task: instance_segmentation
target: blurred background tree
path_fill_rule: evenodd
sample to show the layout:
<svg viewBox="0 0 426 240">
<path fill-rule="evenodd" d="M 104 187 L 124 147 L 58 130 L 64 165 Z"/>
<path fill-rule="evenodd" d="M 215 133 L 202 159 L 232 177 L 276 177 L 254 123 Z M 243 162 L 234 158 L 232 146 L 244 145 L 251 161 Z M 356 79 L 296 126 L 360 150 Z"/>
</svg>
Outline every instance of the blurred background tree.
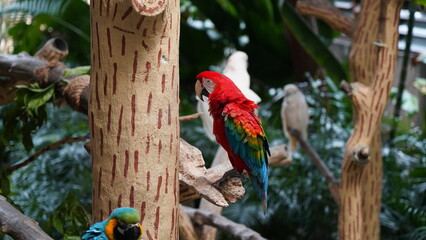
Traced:
<svg viewBox="0 0 426 240">
<path fill-rule="evenodd" d="M 194 78 L 199 72 L 207 69 L 221 71 L 225 60 L 235 49 L 245 51 L 249 57 L 249 71 L 252 81 L 252 87 L 262 98 L 260 115 L 271 144 L 275 145 L 286 142 L 283 136 L 279 114 L 281 102 L 276 97 L 286 83 L 297 82 L 306 95 L 310 109 L 309 141 L 336 176 L 340 175 L 341 161 L 346 142 L 352 130 L 352 111 L 349 101 L 333 80 L 346 75 L 347 55 L 338 51 L 340 63 L 328 49 L 334 41 L 341 41 L 340 34 L 321 21 L 313 18 L 308 18 L 309 28 L 298 14 L 282 16 L 279 11 L 279 0 L 224 0 L 181 0 L 181 40 L 180 57 L 181 115 L 195 113 Z M 69 136 L 84 136 L 88 133 L 87 118 L 65 106 L 58 109 L 51 102 L 46 104 L 46 121 L 32 133 L 33 148 L 25 150 L 21 134 L 5 138 L 5 121 L 0 121 L 0 142 L 1 194 L 6 196 L 27 215 L 35 219 L 54 239 L 78 237 L 88 226 L 90 217 L 91 189 L 90 158 L 80 143 L 68 144 L 57 150 L 49 151 L 27 166 L 11 173 L 4 170 L 22 161 L 45 145 Z M 248 186 L 245 198 L 224 210 L 224 215 L 255 230 L 267 239 L 337 239 L 337 206 L 329 192 L 326 181 L 301 151 L 293 155 L 293 163 L 287 167 L 270 169 L 270 200 L 268 213 L 263 216 L 257 199 Z M 418 104 L 423 100 L 409 94 L 402 102 L 402 109 L 407 113 L 395 120 L 392 111 L 386 111 L 382 126 L 385 144 L 383 150 L 384 172 L 382 209 L 381 213 L 382 239 L 426 239 L 426 131 L 426 123 L 413 125 L 414 113 L 422 109 L 412 111 L 416 99 Z M 83 0 L 27 0 L 12 2 L 5 1 L 0 3 L 1 39 L 0 50 L 12 49 L 14 54 L 25 51 L 33 55 L 50 37 L 59 37 L 68 41 L 70 52 L 64 63 L 70 66 L 90 65 L 89 19 L 89 6 Z M 205 135 L 199 119 L 181 123 L 181 137 L 202 150 L 206 161 L 211 161 L 218 145 L 210 141 Z M 0 107 L 0 118 L 5 120 L 14 107 L 14 103 Z M 386 140 L 391 129 L 395 129 L 395 138 Z M 225 233 L 219 239 L 231 239 Z M 18 133 L 22 125 L 16 125 Z"/>
</svg>

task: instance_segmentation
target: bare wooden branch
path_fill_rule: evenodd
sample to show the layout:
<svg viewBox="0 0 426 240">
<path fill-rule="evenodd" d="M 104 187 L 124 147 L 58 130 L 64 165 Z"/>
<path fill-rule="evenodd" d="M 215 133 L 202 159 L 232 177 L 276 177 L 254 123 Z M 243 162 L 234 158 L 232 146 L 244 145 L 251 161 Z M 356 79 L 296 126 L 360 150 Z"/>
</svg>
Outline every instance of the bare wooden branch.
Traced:
<svg viewBox="0 0 426 240">
<path fill-rule="evenodd" d="M 193 114 L 184 116 L 180 116 L 179 119 L 180 121 L 184 121 L 191 120 L 197 118 L 201 115 L 203 114 L 201 113 L 197 113 Z"/>
<path fill-rule="evenodd" d="M 37 57 L 42 60 L 50 63 L 54 63 L 59 62 L 63 59 L 68 55 L 68 46 L 67 42 L 60 38 L 53 38 L 49 40 L 44 44 L 44 46 L 33 56 Z"/>
<path fill-rule="evenodd" d="M 193 225 L 190 218 L 187 213 L 183 210 L 181 204 L 179 207 L 179 232 L 180 238 L 184 239 L 185 240 L 197 240 L 199 239 L 196 233 Z"/>
<path fill-rule="evenodd" d="M 44 232 L 39 226 L 37 222 L 21 213 L 8 202 L 4 196 L 0 195 L 0 232 L 8 235 L 16 240 L 37 240 L 41 239 L 46 240 L 54 240 Z"/>
<path fill-rule="evenodd" d="M 334 176 L 319 155 L 311 145 L 302 137 L 300 132 L 297 130 L 290 128 L 288 128 L 289 133 L 298 140 L 302 149 L 309 155 L 311 161 L 317 168 L 320 172 L 327 180 L 329 184 L 329 188 L 336 203 L 339 203 L 340 199 L 338 191 L 339 188 L 338 188 L 340 184 L 338 180 L 336 180 Z"/>
<path fill-rule="evenodd" d="M 352 36 L 353 32 L 354 24 L 354 19 L 346 15 L 334 6 L 330 1 L 326 0 L 298 0 L 296 7 L 297 11 L 304 15 L 313 16 L 318 18 L 324 21 L 332 27 L 332 28 L 345 34 L 348 36 Z"/>
<path fill-rule="evenodd" d="M 212 213 L 208 211 L 197 209 L 192 208 L 184 206 L 181 206 L 184 211 L 190 216 L 193 222 L 200 225 L 208 225 L 213 226 L 219 229 L 224 232 L 228 233 L 236 239 L 245 240 L 267 240 L 258 233 L 249 228 L 244 225 L 236 223 L 220 215 Z"/>
<path fill-rule="evenodd" d="M 211 185 L 223 176 L 223 174 L 232 168 L 231 164 L 227 162 L 211 168 L 207 169 L 200 150 L 189 144 L 185 141 L 181 139 L 180 148 L 179 175 L 179 179 L 181 184 L 180 195 L 180 202 L 196 199 L 202 197 L 206 199 L 210 202 L 218 206 L 224 207 L 228 206 L 227 201 L 234 202 L 240 199 L 244 196 L 245 191 L 239 178 L 232 178 L 226 181 L 222 186 L 221 193 Z"/>
<path fill-rule="evenodd" d="M 64 144 L 68 143 L 72 143 L 84 141 L 86 140 L 86 137 L 68 137 L 61 140 L 48 145 L 44 147 L 35 153 L 24 161 L 18 164 L 11 166 L 8 171 L 12 172 L 26 166 L 33 161 L 38 157 L 48 151 L 59 147 Z"/>
</svg>

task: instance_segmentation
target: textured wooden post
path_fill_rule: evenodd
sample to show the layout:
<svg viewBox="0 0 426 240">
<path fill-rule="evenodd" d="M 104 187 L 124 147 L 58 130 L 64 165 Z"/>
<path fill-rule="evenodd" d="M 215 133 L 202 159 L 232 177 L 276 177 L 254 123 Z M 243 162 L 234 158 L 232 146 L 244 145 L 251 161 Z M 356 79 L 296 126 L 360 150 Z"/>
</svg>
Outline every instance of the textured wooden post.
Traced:
<svg viewBox="0 0 426 240">
<path fill-rule="evenodd" d="M 365 0 L 359 17 L 359 21 L 354 33 L 353 42 L 350 58 L 350 68 L 353 84 L 343 84 L 354 105 L 354 114 L 355 128 L 347 144 L 342 168 L 341 191 L 341 198 L 339 216 L 339 232 L 341 240 L 351 240 L 380 239 L 380 223 L 379 218 L 381 202 L 382 161 L 381 152 L 380 121 L 388 99 L 394 76 L 397 51 L 399 14 L 403 0 Z"/>
<path fill-rule="evenodd" d="M 179 94 L 178 48 L 180 16 L 179 1 L 175 0 L 166 1 L 162 0 L 143 1 L 117 0 L 91 0 L 91 44 L 92 68 L 90 86 L 89 115 L 93 169 L 93 221 L 99 221 L 106 218 L 114 208 L 128 206 L 133 207 L 141 212 L 141 222 L 143 226 L 143 239 L 178 239 L 179 182 L 178 178 L 179 128 L 178 114 Z"/>
</svg>

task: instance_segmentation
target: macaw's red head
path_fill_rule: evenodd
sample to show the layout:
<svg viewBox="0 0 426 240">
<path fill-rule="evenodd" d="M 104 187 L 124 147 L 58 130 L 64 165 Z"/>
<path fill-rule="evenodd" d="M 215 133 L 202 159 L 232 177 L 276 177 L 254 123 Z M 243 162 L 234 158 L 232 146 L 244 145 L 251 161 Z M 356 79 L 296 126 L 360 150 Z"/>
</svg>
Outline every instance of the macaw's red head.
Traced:
<svg viewBox="0 0 426 240">
<path fill-rule="evenodd" d="M 238 98 L 245 98 L 241 91 L 238 88 L 230 79 L 223 74 L 211 71 L 204 71 L 197 75 L 197 80 L 195 86 L 195 91 L 197 96 L 204 102 L 203 96 L 210 98 L 214 97 L 210 95 L 214 95 L 224 101 L 231 101 Z"/>
</svg>

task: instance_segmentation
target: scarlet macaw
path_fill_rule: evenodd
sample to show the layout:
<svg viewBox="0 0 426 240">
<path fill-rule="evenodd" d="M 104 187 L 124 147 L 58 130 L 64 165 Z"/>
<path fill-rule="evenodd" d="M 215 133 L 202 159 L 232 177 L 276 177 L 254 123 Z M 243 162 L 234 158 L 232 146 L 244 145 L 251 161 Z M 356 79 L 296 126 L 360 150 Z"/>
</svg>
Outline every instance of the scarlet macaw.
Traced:
<svg viewBox="0 0 426 240">
<path fill-rule="evenodd" d="M 268 141 L 261 125 L 260 119 L 255 115 L 254 110 L 259 107 L 252 101 L 246 98 L 236 85 L 229 78 L 222 74 L 210 71 L 206 71 L 197 75 L 197 80 L 195 86 L 196 94 L 201 100 L 203 96 L 207 96 L 209 100 L 209 109 L 210 113 L 213 118 L 213 132 L 217 141 L 226 151 L 234 169 L 241 173 L 246 170 L 249 175 L 252 185 L 256 193 L 261 198 L 264 213 L 266 211 L 267 203 L 268 173 L 268 153 L 270 156 Z"/>
<path fill-rule="evenodd" d="M 142 227 L 139 223 L 140 217 L 139 213 L 135 209 L 128 207 L 121 208 L 117 208 L 110 214 L 109 218 L 101 222 L 96 223 L 91 226 L 82 237 L 82 240 L 136 240 L 140 239 L 142 232 Z"/>
</svg>

